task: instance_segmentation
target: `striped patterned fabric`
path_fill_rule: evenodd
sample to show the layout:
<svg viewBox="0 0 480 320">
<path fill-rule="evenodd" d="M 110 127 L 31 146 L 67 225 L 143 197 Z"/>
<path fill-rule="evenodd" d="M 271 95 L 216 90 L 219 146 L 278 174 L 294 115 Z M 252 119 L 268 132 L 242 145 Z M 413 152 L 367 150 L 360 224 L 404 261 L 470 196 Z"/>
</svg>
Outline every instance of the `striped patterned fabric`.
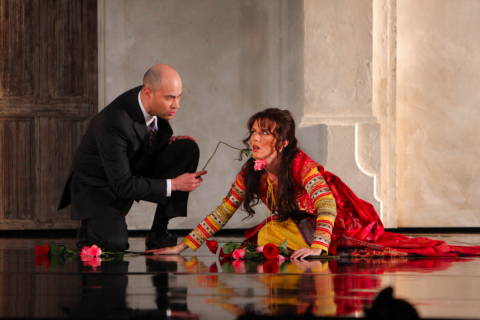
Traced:
<svg viewBox="0 0 480 320">
<path fill-rule="evenodd" d="M 229 192 L 220 205 L 211 213 L 188 235 L 183 239 L 183 243 L 193 250 L 198 249 L 203 243 L 207 239 L 212 236 L 225 225 L 240 206 L 244 198 L 245 190 L 244 179 L 241 171 L 238 175 Z"/>
<path fill-rule="evenodd" d="M 296 157 L 298 161 L 294 161 L 293 168 L 303 167 L 295 173 L 298 178 L 297 183 L 302 185 L 302 189 L 297 199 L 299 209 L 303 210 L 317 216 L 316 221 L 316 228 L 311 248 L 319 248 L 327 251 L 331 240 L 332 231 L 336 216 L 336 202 L 326 182 L 314 162 L 300 150 Z M 225 225 L 240 206 L 244 200 L 245 190 L 243 171 L 238 174 L 229 192 L 220 205 L 211 213 L 187 236 L 183 239 L 183 243 L 193 250 L 198 249 L 203 243 L 207 239 L 212 236 Z M 266 186 L 260 186 L 260 198 L 264 203 L 266 200 Z M 266 183 L 266 178 L 260 180 Z M 308 165 L 302 167 L 302 163 Z"/>
<path fill-rule="evenodd" d="M 336 216 L 336 202 L 325 180 L 319 171 L 317 167 L 313 167 L 306 176 L 302 177 L 302 184 L 307 192 L 314 205 L 317 216 L 316 221 L 316 226 L 311 247 L 314 248 L 319 248 L 328 251 L 328 249 L 331 239 L 332 232 Z"/>
</svg>

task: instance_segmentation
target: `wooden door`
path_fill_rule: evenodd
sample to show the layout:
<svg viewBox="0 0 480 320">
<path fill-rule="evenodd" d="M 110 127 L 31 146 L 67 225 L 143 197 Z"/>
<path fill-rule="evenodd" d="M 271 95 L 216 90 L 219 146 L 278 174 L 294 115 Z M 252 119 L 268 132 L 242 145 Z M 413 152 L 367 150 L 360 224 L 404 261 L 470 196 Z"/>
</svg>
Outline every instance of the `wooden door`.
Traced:
<svg viewBox="0 0 480 320">
<path fill-rule="evenodd" d="M 69 219 L 69 210 L 58 213 L 56 208 L 71 162 L 73 153 L 86 129 L 88 118 L 97 111 L 97 5 L 95 0 L 0 0 L 0 229 L 58 229 L 77 227 L 77 222 Z"/>
</svg>

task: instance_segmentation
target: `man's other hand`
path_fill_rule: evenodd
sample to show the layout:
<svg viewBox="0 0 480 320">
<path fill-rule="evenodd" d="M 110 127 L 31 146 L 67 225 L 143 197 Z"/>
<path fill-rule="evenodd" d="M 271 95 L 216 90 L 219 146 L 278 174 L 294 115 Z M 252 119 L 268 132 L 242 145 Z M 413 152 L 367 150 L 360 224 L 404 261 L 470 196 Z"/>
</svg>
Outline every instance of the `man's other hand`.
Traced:
<svg viewBox="0 0 480 320">
<path fill-rule="evenodd" d="M 200 177 L 208 172 L 206 171 L 197 171 L 199 172 L 191 173 L 185 173 L 171 180 L 172 182 L 172 191 L 185 191 L 189 192 L 193 191 L 200 186 L 200 184 L 204 180 Z"/>
</svg>

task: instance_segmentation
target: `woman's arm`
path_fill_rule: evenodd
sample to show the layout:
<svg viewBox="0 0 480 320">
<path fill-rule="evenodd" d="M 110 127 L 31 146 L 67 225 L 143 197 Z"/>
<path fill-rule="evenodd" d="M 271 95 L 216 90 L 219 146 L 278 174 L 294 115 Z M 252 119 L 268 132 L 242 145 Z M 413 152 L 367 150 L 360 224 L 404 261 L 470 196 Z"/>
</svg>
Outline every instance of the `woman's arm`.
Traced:
<svg viewBox="0 0 480 320">
<path fill-rule="evenodd" d="M 231 187 L 228 194 L 223 200 L 221 204 L 200 223 L 176 246 L 147 251 L 156 254 L 179 254 L 188 247 L 194 251 L 198 249 L 206 240 L 212 236 L 224 226 L 239 207 L 243 201 L 245 192 L 244 180 L 240 171 Z"/>
<path fill-rule="evenodd" d="M 332 232 L 336 216 L 336 203 L 334 198 L 328 185 L 318 169 L 315 166 L 306 176 L 302 177 L 302 184 L 310 197 L 315 207 L 315 211 L 317 215 L 315 229 L 312 242 L 310 248 L 306 248 L 295 251 L 291 258 L 296 259 L 300 259 L 312 255 L 316 255 L 327 254 L 331 239 Z"/>
</svg>

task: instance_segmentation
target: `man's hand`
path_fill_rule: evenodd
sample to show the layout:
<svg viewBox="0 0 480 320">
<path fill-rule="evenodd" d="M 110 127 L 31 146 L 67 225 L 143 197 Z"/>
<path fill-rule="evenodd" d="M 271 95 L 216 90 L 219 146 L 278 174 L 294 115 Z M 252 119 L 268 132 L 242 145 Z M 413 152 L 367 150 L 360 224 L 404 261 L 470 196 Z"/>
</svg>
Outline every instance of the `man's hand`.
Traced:
<svg viewBox="0 0 480 320">
<path fill-rule="evenodd" d="M 172 184 L 172 191 L 185 191 L 189 192 L 193 191 L 200 186 L 200 184 L 204 180 L 200 177 L 208 172 L 206 171 L 197 171 L 199 172 L 191 173 L 185 173 L 171 180 Z"/>
<path fill-rule="evenodd" d="M 178 245 L 174 246 L 157 249 L 147 250 L 144 252 L 149 253 L 153 253 L 154 255 L 158 255 L 179 254 L 184 250 L 186 249 L 186 245 L 182 242 L 181 241 Z"/>
<path fill-rule="evenodd" d="M 196 142 L 195 139 L 189 136 L 171 136 L 168 142 L 168 144 L 170 144 L 175 141 L 178 140 L 186 139 Z"/>
</svg>

